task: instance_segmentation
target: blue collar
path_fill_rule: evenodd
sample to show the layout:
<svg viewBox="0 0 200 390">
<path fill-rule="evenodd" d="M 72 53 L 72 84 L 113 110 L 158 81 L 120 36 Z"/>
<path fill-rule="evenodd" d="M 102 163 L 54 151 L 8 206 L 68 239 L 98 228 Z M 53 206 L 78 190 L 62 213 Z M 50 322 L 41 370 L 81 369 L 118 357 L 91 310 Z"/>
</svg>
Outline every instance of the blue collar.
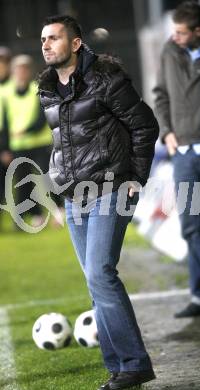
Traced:
<svg viewBox="0 0 200 390">
<path fill-rule="evenodd" d="M 198 49 L 192 50 L 190 48 L 186 48 L 187 51 L 190 56 L 190 57 L 193 62 L 200 58 L 200 47 L 196 48 Z"/>
</svg>

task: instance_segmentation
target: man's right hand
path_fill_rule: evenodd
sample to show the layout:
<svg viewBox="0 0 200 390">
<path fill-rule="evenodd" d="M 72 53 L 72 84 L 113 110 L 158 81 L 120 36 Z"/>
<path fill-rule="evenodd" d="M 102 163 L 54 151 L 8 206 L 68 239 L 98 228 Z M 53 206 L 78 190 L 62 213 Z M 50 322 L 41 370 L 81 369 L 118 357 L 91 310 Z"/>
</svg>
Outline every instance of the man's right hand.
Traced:
<svg viewBox="0 0 200 390">
<path fill-rule="evenodd" d="M 176 152 L 178 145 L 176 137 L 174 133 L 172 132 L 171 132 L 167 134 L 164 140 L 169 154 L 171 156 L 173 156 Z"/>
</svg>

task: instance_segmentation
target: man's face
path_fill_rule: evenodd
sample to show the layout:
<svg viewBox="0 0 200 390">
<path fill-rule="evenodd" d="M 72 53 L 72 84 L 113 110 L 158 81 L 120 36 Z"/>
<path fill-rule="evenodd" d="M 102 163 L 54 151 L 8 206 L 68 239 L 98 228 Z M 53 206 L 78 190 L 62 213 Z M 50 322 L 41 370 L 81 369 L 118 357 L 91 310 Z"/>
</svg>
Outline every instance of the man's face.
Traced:
<svg viewBox="0 0 200 390">
<path fill-rule="evenodd" d="M 43 28 L 41 36 L 42 46 L 42 50 L 45 61 L 47 65 L 52 65 L 58 68 L 62 66 L 67 64 L 70 60 L 72 55 L 72 41 L 69 40 L 67 32 L 65 28 L 62 24 L 58 23 L 54 23 L 46 26 Z"/>
<path fill-rule="evenodd" d="M 199 28 L 197 28 L 194 30 L 190 30 L 186 24 L 184 23 L 180 23 L 182 24 L 174 24 L 174 33 L 172 37 L 173 41 L 179 46 L 183 48 L 190 47 L 194 47 L 198 46 L 197 42 L 199 39 Z"/>
<path fill-rule="evenodd" d="M 32 70 L 30 65 L 25 64 L 21 64 L 14 67 L 14 69 L 12 69 L 12 76 L 15 81 L 16 85 L 18 85 L 20 86 L 21 84 L 25 86 L 29 84 L 32 78 Z"/>
</svg>

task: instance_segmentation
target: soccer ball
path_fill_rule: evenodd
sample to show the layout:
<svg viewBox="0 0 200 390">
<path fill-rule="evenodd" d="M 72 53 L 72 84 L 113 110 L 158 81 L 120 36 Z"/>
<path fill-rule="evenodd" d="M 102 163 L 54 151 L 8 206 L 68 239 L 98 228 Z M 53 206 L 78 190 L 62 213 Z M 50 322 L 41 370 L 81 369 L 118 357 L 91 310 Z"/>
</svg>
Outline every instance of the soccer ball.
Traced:
<svg viewBox="0 0 200 390">
<path fill-rule="evenodd" d="M 32 334 L 33 339 L 36 345 L 41 349 L 51 350 L 58 349 L 66 347 L 70 344 L 72 336 L 72 328 L 68 320 L 64 315 L 57 313 L 50 313 L 48 314 L 44 314 L 39 317 L 33 325 Z"/>
<path fill-rule="evenodd" d="M 91 348 L 99 345 L 97 329 L 96 321 L 94 316 L 94 312 L 95 311 L 91 310 L 83 313 L 76 319 L 74 330 L 74 336 L 79 345 L 83 345 L 82 346 Z"/>
</svg>

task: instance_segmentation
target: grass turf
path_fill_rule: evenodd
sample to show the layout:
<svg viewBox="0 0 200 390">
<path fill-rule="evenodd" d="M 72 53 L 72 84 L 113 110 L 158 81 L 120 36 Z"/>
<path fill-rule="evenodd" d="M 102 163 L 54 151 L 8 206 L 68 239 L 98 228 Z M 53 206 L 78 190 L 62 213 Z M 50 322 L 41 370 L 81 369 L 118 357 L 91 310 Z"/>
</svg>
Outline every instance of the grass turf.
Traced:
<svg viewBox="0 0 200 390">
<path fill-rule="evenodd" d="M 104 368 L 99 348 L 89 349 L 80 346 L 73 340 L 70 346 L 62 350 L 52 352 L 39 350 L 32 341 L 31 332 L 33 324 L 41 314 L 51 312 L 60 312 L 68 316 L 73 325 L 79 313 L 91 309 L 91 304 L 83 274 L 80 268 L 71 244 L 69 236 L 66 228 L 55 230 L 47 228 L 35 235 L 24 233 L 13 233 L 1 234 L 0 241 L 1 254 L 0 269 L 1 280 L 0 289 L 0 306 L 18 304 L 23 304 L 16 307 L 11 305 L 8 310 L 10 321 L 10 327 L 14 349 L 14 353 L 18 390 L 93 390 L 98 388 L 100 384 L 107 379 L 107 373 Z M 125 239 L 125 245 L 130 245 L 133 238 L 135 244 L 146 245 L 136 234 L 132 225 L 129 225 Z M 16 389 L 12 378 L 0 379 L 0 389 Z"/>
</svg>

